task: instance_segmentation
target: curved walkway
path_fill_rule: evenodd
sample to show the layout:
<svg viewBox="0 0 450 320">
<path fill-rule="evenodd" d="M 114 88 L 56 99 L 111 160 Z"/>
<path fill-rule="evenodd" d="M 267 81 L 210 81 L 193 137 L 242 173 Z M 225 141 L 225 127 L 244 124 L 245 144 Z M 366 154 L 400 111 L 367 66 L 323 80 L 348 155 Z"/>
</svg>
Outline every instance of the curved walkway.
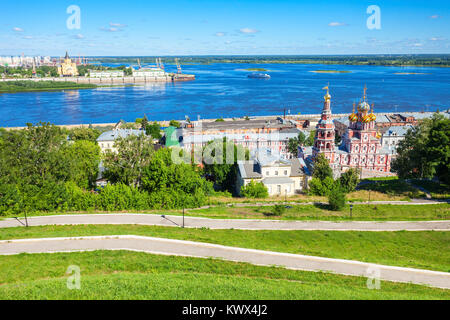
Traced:
<svg viewBox="0 0 450 320">
<path fill-rule="evenodd" d="M 442 288 L 450 289 L 450 273 L 417 269 L 381 265 L 349 260 L 327 258 L 240 248 L 197 242 L 137 236 L 121 235 L 123 236 L 109 236 L 62 238 L 10 240 L 0 241 L 0 255 L 10 255 L 24 253 L 41 253 L 104 250 L 122 250 L 137 251 L 155 254 L 184 256 L 223 259 L 233 261 L 250 263 L 256 265 L 272 266 L 276 265 L 292 269 L 311 271 L 323 271 L 345 275 L 369 277 L 374 274 L 379 274 L 379 279 L 388 281 L 403 282 L 425 285 Z"/>
<path fill-rule="evenodd" d="M 389 221 L 385 222 L 369 221 L 345 221 L 341 222 L 323 221 L 306 221 L 272 220 L 230 219 L 214 219 L 195 217 L 185 217 L 185 227 L 190 228 L 231 229 L 254 230 L 319 230 L 330 231 L 334 230 L 339 231 L 398 231 L 402 230 L 411 231 L 450 231 L 450 220 L 434 221 Z M 164 219 L 160 215 L 150 214 L 87 214 L 83 215 L 62 215 L 35 217 L 28 218 L 28 226 L 60 225 L 93 225 L 97 224 L 108 225 L 130 224 L 143 225 L 166 226 L 176 227 L 177 225 L 181 226 L 183 222 L 182 216 L 172 216 L 166 215 Z M 0 228 L 5 228 L 23 226 L 17 219 L 7 219 L 0 221 Z M 24 218 L 20 221 L 24 224 Z"/>
</svg>

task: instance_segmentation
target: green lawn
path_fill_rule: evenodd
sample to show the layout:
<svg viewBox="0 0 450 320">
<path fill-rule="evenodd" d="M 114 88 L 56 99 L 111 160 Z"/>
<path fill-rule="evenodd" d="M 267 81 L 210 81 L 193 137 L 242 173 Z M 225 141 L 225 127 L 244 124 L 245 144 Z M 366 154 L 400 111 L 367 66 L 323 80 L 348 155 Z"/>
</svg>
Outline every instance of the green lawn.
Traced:
<svg viewBox="0 0 450 320">
<path fill-rule="evenodd" d="M 24 80 L 20 81 L 12 81 L 0 82 L 0 93 L 30 92 L 37 91 L 54 91 L 74 89 L 90 89 L 97 88 L 97 85 L 91 84 L 81 84 L 74 82 L 50 81 L 41 81 L 37 82 L 28 80 Z"/>
<path fill-rule="evenodd" d="M 136 252 L 114 251 L 93 251 L 95 252 L 42 254 L 7 256 L 0 256 L 0 299 L 225 299 L 446 299 L 450 299 L 450 290 L 446 290 L 410 284 L 382 282 L 379 290 L 369 290 L 366 285 L 367 278 L 300 271 L 271 267 L 254 266 L 249 264 L 207 259 L 153 255 Z M 78 265 L 81 270 L 81 290 L 68 290 L 66 286 L 68 275 L 65 273 L 69 265 Z"/>
<path fill-rule="evenodd" d="M 376 232 L 341 231 L 281 231 L 229 230 L 192 229 L 188 228 L 129 225 L 81 225 L 77 226 L 48 226 L 24 228 L 24 227 L 0 229 L 0 240 L 52 237 L 84 236 L 99 235 L 138 235 L 212 243 L 230 246 L 318 256 L 362 261 L 397 266 L 418 268 L 450 272 L 450 232 L 420 231 Z"/>
<path fill-rule="evenodd" d="M 394 220 L 445 220 L 450 219 L 450 204 L 444 203 L 445 204 L 422 205 L 415 205 L 357 204 L 353 205 L 352 214 L 352 218 L 350 218 L 350 208 L 348 204 L 343 211 L 333 211 L 329 210 L 327 205 L 289 205 L 293 208 L 288 208 L 282 216 L 269 216 L 273 206 L 245 207 L 228 207 L 222 206 L 205 209 L 201 209 L 189 210 L 188 215 L 193 216 L 216 218 L 242 218 L 265 219 L 300 220 L 329 220 L 333 221 L 348 220 L 377 220 L 381 221 Z"/>
<path fill-rule="evenodd" d="M 186 215 L 196 217 L 201 217 L 222 219 L 226 218 L 239 219 L 264 219 L 287 220 L 316 220 L 339 221 L 407 221 L 446 220 L 450 219 L 450 204 L 446 203 L 425 205 L 410 205 L 366 204 L 353 204 L 352 215 L 350 219 L 350 208 L 348 204 L 342 211 L 333 211 L 329 210 L 327 205 L 318 204 L 314 205 L 305 204 L 303 205 L 296 205 L 289 203 L 290 208 L 285 211 L 281 216 L 268 215 L 271 213 L 273 206 L 247 206 L 243 207 L 239 206 L 216 206 L 206 209 L 186 209 Z M 148 210 L 150 211 L 116 212 L 112 213 L 141 213 L 175 215 L 182 215 L 182 210 Z M 39 216 L 69 214 L 86 214 L 109 213 L 108 212 L 91 211 L 93 212 L 64 212 L 36 213 L 28 214 L 28 216 Z M 0 217 L 1 220 L 12 216 Z"/>
<path fill-rule="evenodd" d="M 402 179 L 399 179 L 395 177 L 390 178 L 386 178 L 378 178 L 366 179 L 361 182 L 366 182 L 368 183 L 359 186 L 358 189 L 361 190 L 368 190 L 375 191 L 387 194 L 393 196 L 403 196 L 411 198 L 419 198 L 424 196 L 424 193 L 417 189 L 412 186 Z"/>
<path fill-rule="evenodd" d="M 423 188 L 429 192 L 433 198 L 438 198 L 445 199 L 450 198 L 450 186 L 447 185 L 443 183 L 439 183 L 427 180 L 423 180 L 415 179 L 411 182 L 415 185 Z"/>
</svg>

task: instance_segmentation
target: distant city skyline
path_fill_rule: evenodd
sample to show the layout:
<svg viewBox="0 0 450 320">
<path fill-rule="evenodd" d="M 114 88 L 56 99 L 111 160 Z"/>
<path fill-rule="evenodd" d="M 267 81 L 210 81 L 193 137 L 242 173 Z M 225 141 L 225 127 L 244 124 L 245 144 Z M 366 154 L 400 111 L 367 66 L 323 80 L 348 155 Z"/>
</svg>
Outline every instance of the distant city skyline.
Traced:
<svg viewBox="0 0 450 320">
<path fill-rule="evenodd" d="M 190 0 L 122 2 L 117 1 L 51 1 L 47 0 L 35 1 L 24 0 L 19 3 L 4 2 L 0 14 L 0 55 L 39 55 L 62 56 L 67 49 L 72 56 L 119 56 L 222 55 L 303 55 L 316 54 L 320 55 L 347 54 L 395 54 L 450 53 L 450 2 L 433 0 L 425 1 L 360 1 L 356 0 L 338 1 L 265 0 L 219 1 L 212 0 L 208 1 Z M 369 28 L 367 20 L 375 14 L 367 12 L 368 7 L 374 5 L 380 9 L 379 28 Z M 71 5 L 80 9 L 79 28 L 68 29 L 68 19 L 76 25 L 76 11 L 66 12 Z"/>
</svg>

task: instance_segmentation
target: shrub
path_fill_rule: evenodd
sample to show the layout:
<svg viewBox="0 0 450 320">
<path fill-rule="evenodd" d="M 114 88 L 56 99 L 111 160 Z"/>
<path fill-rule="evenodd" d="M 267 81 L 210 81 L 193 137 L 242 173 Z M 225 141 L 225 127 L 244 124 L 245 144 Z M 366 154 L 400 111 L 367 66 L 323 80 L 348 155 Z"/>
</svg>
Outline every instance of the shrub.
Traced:
<svg viewBox="0 0 450 320">
<path fill-rule="evenodd" d="M 261 182 L 255 182 L 253 179 L 250 183 L 245 186 L 241 187 L 241 195 L 247 198 L 264 198 L 268 197 L 268 191 L 264 184 Z"/>
<path fill-rule="evenodd" d="M 346 195 L 344 191 L 340 188 L 336 187 L 338 188 L 334 188 L 329 192 L 328 199 L 330 209 L 334 211 L 338 211 L 342 210 L 345 206 L 346 200 Z"/>
<path fill-rule="evenodd" d="M 274 205 L 272 208 L 272 213 L 277 216 L 280 216 L 285 212 L 286 208 L 284 205 L 281 205 L 277 204 L 279 205 Z"/>
<path fill-rule="evenodd" d="M 331 177 L 326 177 L 325 179 L 321 180 L 318 178 L 313 178 L 309 183 L 309 193 L 313 195 L 323 196 L 327 196 L 330 192 L 335 186 L 336 185 L 334 181 Z"/>
<path fill-rule="evenodd" d="M 343 173 L 339 179 L 340 186 L 348 193 L 355 191 L 357 184 L 358 186 L 359 180 L 359 172 L 356 168 L 352 168 L 347 171 Z"/>
</svg>

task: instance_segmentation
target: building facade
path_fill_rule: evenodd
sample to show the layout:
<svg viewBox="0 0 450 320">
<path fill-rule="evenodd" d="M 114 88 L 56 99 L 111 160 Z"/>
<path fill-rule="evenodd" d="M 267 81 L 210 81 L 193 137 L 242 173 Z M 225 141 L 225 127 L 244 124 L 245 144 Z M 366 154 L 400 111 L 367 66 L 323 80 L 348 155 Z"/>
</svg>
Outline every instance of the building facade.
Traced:
<svg viewBox="0 0 450 320">
<path fill-rule="evenodd" d="M 413 126 L 392 126 L 382 134 L 381 141 L 382 146 L 385 148 L 389 149 L 393 155 L 395 155 L 397 147 L 400 142 L 400 141 L 404 140 L 406 135 L 409 130 L 413 128 Z"/>
<path fill-rule="evenodd" d="M 92 78 L 117 78 L 124 77 L 124 71 L 120 70 L 89 70 L 89 77 Z"/>
<path fill-rule="evenodd" d="M 277 157 L 263 151 L 257 154 L 252 160 L 246 161 L 238 161 L 238 171 L 236 185 L 237 192 L 240 193 L 241 187 L 249 184 L 252 180 L 256 182 L 262 182 L 267 188 L 270 196 L 289 196 L 299 193 L 307 187 L 307 175 L 305 174 L 306 166 L 303 160 L 296 158 L 288 160 Z"/>
<path fill-rule="evenodd" d="M 331 98 L 327 87 L 327 92 L 321 119 L 318 123 L 314 146 L 310 156 L 307 147 L 299 147 L 299 156 L 311 162 L 316 158 L 318 154 L 323 154 L 328 160 L 332 168 L 340 174 L 350 168 L 357 168 L 365 172 L 371 172 L 375 175 L 390 175 L 391 153 L 388 149 L 383 147 L 381 143 L 381 136 L 375 126 L 376 117 L 367 101 L 366 94 L 366 88 L 364 88 L 364 95 L 362 100 L 357 107 L 357 113 L 354 109 L 352 113 L 348 118 L 350 124 L 342 137 L 342 141 L 340 146 L 335 146 L 334 139 L 334 126 L 331 120 L 331 109 L 330 104 Z"/>
<path fill-rule="evenodd" d="M 292 157 L 288 150 L 288 145 L 289 139 L 297 137 L 300 132 L 296 123 L 279 118 L 271 120 L 243 120 L 210 122 L 194 122 L 183 128 L 178 129 L 172 135 L 176 135 L 181 147 L 187 151 L 197 150 L 205 147 L 211 141 L 225 138 L 237 145 L 240 145 L 253 153 L 257 150 L 264 150 L 274 155 L 278 155 L 284 159 L 288 159 Z"/>
</svg>

